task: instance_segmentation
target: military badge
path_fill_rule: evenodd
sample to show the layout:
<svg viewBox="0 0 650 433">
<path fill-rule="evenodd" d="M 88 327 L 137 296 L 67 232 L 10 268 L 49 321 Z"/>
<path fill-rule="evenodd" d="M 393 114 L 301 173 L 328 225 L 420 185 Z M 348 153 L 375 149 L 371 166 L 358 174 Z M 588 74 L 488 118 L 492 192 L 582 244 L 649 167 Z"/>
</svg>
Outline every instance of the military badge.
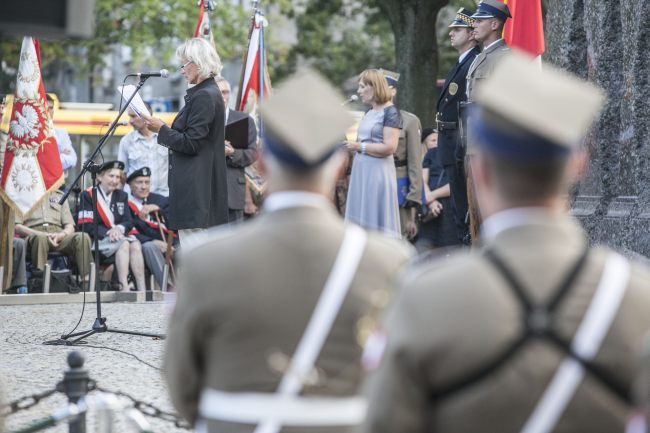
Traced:
<svg viewBox="0 0 650 433">
<path fill-rule="evenodd" d="M 117 204 L 117 211 L 120 216 L 122 216 L 124 214 L 124 210 L 125 208 L 124 203 L 120 202 L 119 202 L 115 204 Z"/>
<path fill-rule="evenodd" d="M 454 95 L 457 93 L 459 87 L 457 83 L 453 82 L 449 85 L 449 94 L 453 96 Z"/>
</svg>

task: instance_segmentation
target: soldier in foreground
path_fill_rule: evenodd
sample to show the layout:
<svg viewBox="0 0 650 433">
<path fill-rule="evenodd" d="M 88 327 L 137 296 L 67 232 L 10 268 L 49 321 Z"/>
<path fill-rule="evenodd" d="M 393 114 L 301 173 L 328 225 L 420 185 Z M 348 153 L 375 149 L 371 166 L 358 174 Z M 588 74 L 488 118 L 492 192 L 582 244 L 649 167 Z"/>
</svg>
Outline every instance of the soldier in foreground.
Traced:
<svg viewBox="0 0 650 433">
<path fill-rule="evenodd" d="M 329 200 L 343 157 L 337 144 L 352 121 L 329 84 L 310 71 L 285 83 L 261 106 L 265 147 L 259 165 L 268 178 L 269 193 L 261 216 L 234 228 L 216 229 L 197 236 L 197 244 L 187 249 L 182 259 L 184 276 L 168 334 L 165 371 L 173 404 L 201 432 L 350 432 L 364 419 L 365 401 L 359 396 L 362 344 L 391 295 L 390 291 L 395 275 L 410 255 L 407 245 L 343 222 Z"/>
<path fill-rule="evenodd" d="M 375 348 L 377 368 L 369 384 L 369 412 L 363 432 L 529 432 L 621 432 L 629 415 L 631 388 L 640 364 L 640 344 L 650 325 L 649 269 L 632 263 L 606 248 L 589 248 L 584 231 L 567 213 L 565 194 L 576 163 L 576 153 L 586 130 L 603 104 L 601 91 L 546 64 L 543 72 L 526 56 L 516 53 L 504 59 L 476 95 L 479 108 L 469 143 L 476 143 L 476 154 L 472 161 L 480 208 L 486 218 L 482 228 L 483 250 L 460 254 L 441 265 L 431 264 L 418 269 L 405 281 L 386 323 L 387 346 Z"/>
</svg>

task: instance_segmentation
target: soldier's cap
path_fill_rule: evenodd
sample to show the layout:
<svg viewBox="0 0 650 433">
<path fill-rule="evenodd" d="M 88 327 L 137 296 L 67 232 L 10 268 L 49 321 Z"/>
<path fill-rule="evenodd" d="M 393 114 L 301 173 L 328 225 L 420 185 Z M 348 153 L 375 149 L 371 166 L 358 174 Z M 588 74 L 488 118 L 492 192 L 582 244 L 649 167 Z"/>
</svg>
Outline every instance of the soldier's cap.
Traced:
<svg viewBox="0 0 650 433">
<path fill-rule="evenodd" d="M 400 74 L 396 72 L 388 70 L 383 69 L 379 69 L 380 72 L 382 72 L 387 82 L 389 87 L 393 87 L 393 88 L 397 87 L 398 81 L 399 83 Z"/>
<path fill-rule="evenodd" d="M 512 18 L 510 11 L 507 5 L 497 0 L 482 0 L 478 7 L 477 11 L 470 17 L 473 19 L 481 19 L 496 18 L 500 20 L 505 22 L 508 18 Z"/>
<path fill-rule="evenodd" d="M 469 28 L 473 27 L 474 19 L 472 18 L 473 12 L 468 9 L 461 7 L 457 12 L 455 18 L 452 22 L 448 27 L 451 28 Z"/>
<path fill-rule="evenodd" d="M 528 55 L 514 49 L 498 63 L 492 74 L 474 93 L 478 109 L 471 112 L 469 124 L 471 137 L 475 137 L 475 144 L 486 152 L 509 159 L 528 161 L 566 157 L 579 146 L 587 130 L 602 108 L 605 98 L 603 91 L 594 85 L 545 63 L 542 68 Z"/>
<path fill-rule="evenodd" d="M 434 133 L 436 133 L 439 131 L 435 128 L 431 127 L 426 127 L 428 128 L 423 128 L 421 134 L 421 142 L 424 142 L 426 138 L 430 135 Z"/>
<path fill-rule="evenodd" d="M 127 177 L 126 182 L 129 183 L 133 180 L 139 177 L 150 177 L 151 175 L 151 171 L 149 167 L 145 166 L 133 172 Z"/>
<path fill-rule="evenodd" d="M 326 161 L 340 148 L 338 144 L 345 136 L 346 129 L 354 123 L 353 117 L 343 107 L 344 98 L 327 80 L 313 70 L 306 69 L 299 72 L 280 85 L 269 98 L 261 103 L 260 108 L 261 117 L 264 123 L 263 137 L 267 150 L 279 161 L 298 170 L 308 170 L 316 168 Z"/>
<path fill-rule="evenodd" d="M 114 160 L 115 161 L 110 161 L 103 163 L 100 167 L 99 171 L 100 173 L 108 170 L 116 168 L 117 169 L 124 170 L 125 165 L 122 161 Z"/>
</svg>

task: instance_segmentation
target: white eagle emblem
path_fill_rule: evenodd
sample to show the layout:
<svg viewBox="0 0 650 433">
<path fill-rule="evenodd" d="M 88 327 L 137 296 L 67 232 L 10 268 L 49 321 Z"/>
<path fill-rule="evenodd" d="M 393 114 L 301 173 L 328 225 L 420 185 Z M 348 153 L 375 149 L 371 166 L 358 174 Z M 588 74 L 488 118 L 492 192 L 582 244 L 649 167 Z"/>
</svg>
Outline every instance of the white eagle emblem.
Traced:
<svg viewBox="0 0 650 433">
<path fill-rule="evenodd" d="M 38 114 L 33 106 L 27 105 L 22 106 L 22 111 L 15 111 L 16 119 L 10 122 L 10 130 L 13 136 L 19 139 L 24 139 L 28 137 L 32 139 L 37 137 L 39 135 L 39 131 L 41 127 Z"/>
</svg>

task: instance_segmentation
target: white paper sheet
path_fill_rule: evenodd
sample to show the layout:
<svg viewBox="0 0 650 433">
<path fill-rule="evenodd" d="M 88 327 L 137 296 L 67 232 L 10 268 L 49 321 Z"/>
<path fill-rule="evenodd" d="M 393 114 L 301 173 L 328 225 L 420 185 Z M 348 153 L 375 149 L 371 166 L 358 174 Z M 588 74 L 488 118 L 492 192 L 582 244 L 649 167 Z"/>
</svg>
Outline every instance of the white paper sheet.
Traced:
<svg viewBox="0 0 650 433">
<path fill-rule="evenodd" d="M 130 108 L 139 116 L 142 114 L 149 115 L 148 109 L 146 107 L 143 100 L 137 92 L 135 96 L 129 105 L 129 109 Z M 136 85 L 127 85 L 125 86 L 120 86 L 117 88 L 118 92 L 122 95 L 123 99 L 126 101 L 130 98 L 132 94 L 136 92 Z"/>
</svg>

